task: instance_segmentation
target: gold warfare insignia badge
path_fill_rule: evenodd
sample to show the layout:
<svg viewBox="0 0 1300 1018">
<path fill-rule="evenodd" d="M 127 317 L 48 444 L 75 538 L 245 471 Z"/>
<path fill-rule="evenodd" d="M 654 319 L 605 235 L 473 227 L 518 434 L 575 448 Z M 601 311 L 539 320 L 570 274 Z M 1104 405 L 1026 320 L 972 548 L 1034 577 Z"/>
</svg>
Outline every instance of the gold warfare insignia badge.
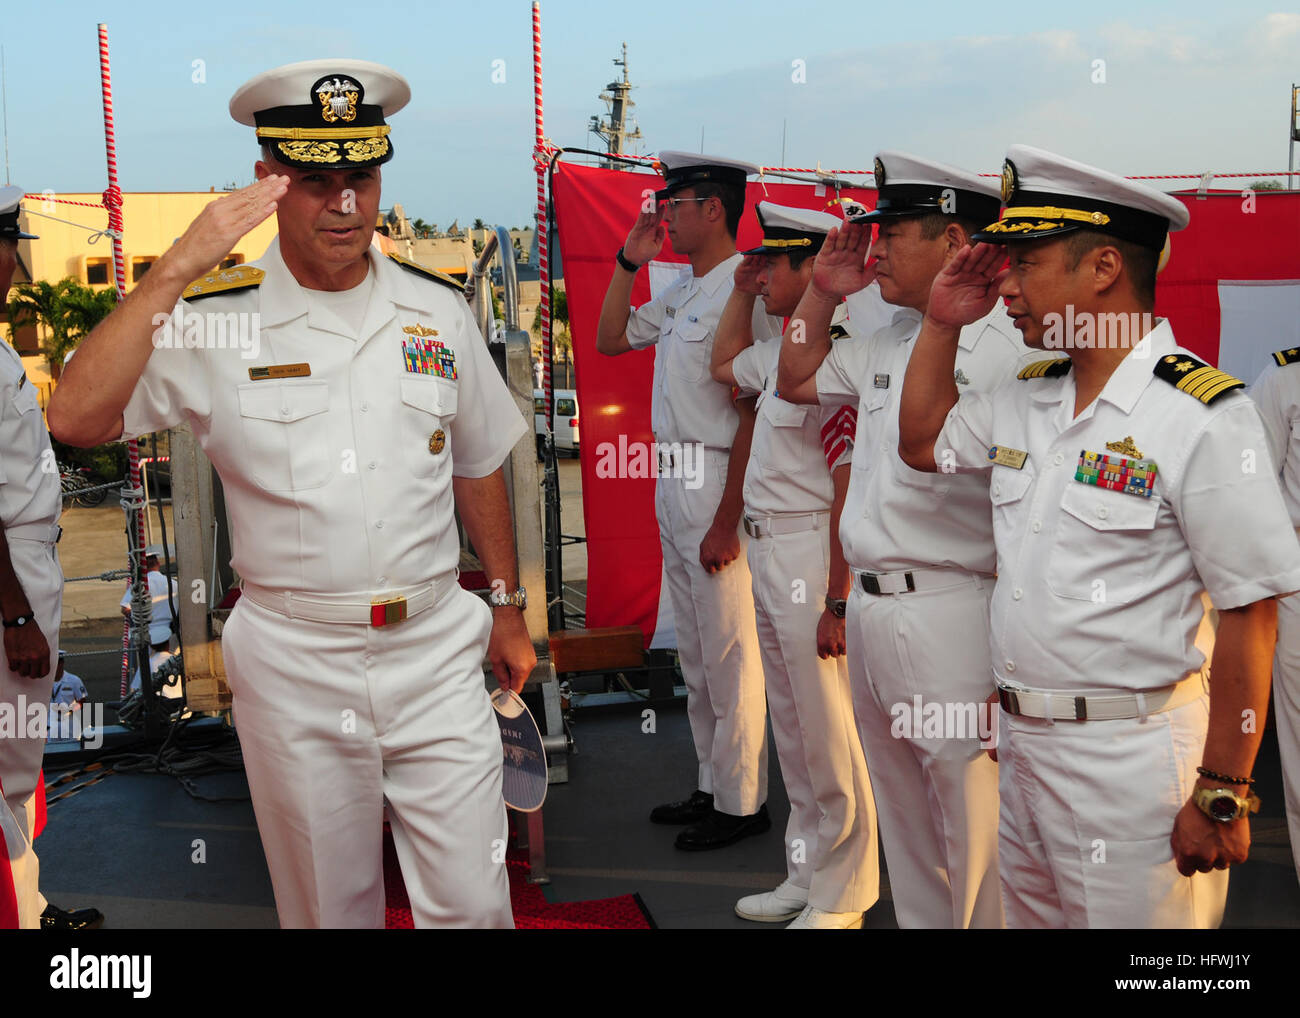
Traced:
<svg viewBox="0 0 1300 1018">
<path fill-rule="evenodd" d="M 874 169 L 875 185 L 878 190 L 884 186 L 886 181 L 886 172 L 883 162 L 877 157 L 874 161 Z"/>
<path fill-rule="evenodd" d="M 325 123 L 350 122 L 357 117 L 357 106 L 361 96 L 361 88 L 349 79 L 336 76 L 332 78 L 323 78 L 312 88 L 321 104 L 321 114 Z"/>
<path fill-rule="evenodd" d="M 431 454 L 437 455 L 441 453 L 445 446 L 445 432 L 441 429 L 437 429 L 431 436 L 429 440 L 428 447 Z"/>
<path fill-rule="evenodd" d="M 407 334 L 421 337 L 436 336 L 439 334 L 437 330 L 422 325 L 418 323 L 414 325 L 402 327 L 402 331 Z"/>
<path fill-rule="evenodd" d="M 1106 447 L 1107 451 L 1138 459 L 1142 459 L 1143 455 L 1140 450 L 1136 447 L 1132 436 L 1127 436 L 1121 441 L 1107 442 Z"/>
<path fill-rule="evenodd" d="M 1013 163 L 1009 160 L 1004 160 L 1001 181 L 1001 197 L 1004 205 L 1010 202 L 1018 183 L 1016 170 Z"/>
</svg>

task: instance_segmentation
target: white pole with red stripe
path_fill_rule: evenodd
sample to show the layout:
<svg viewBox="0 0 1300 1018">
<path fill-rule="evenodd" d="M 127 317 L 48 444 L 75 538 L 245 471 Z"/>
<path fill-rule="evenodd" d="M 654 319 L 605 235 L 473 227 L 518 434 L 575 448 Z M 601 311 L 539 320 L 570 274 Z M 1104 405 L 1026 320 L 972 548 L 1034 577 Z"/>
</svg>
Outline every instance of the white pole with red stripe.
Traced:
<svg viewBox="0 0 1300 1018">
<path fill-rule="evenodd" d="M 122 241 L 123 219 L 122 212 L 123 200 L 118 180 L 111 78 L 109 59 L 107 25 L 100 22 L 97 27 L 107 165 L 108 185 L 103 197 L 108 214 L 112 242 L 117 298 L 120 303 L 125 298 L 126 278 Z M 133 571 L 133 577 L 144 575 L 143 559 L 145 543 L 143 512 L 136 511 L 133 520 L 137 550 L 137 569 Z M 128 451 L 130 488 L 135 492 L 141 489 L 139 454 L 136 441 L 127 442 Z M 123 648 L 120 695 L 126 697 L 129 683 L 129 668 L 128 653 L 130 628 L 129 621 L 124 623 Z"/>
</svg>

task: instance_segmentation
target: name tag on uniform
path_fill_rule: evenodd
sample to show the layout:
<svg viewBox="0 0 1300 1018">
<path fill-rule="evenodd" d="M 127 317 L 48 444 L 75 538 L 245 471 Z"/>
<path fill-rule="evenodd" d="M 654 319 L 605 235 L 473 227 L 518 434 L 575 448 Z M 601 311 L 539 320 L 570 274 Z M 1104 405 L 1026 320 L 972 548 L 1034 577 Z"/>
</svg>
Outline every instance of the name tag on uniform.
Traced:
<svg viewBox="0 0 1300 1018">
<path fill-rule="evenodd" d="M 1022 469 L 1027 457 L 1027 452 L 1003 446 L 993 445 L 988 452 L 988 459 L 996 465 L 1017 469 Z"/>
<path fill-rule="evenodd" d="M 886 373 L 887 374 L 875 374 L 874 376 L 873 387 L 881 389 L 888 389 L 890 382 L 890 375 Z"/>
<path fill-rule="evenodd" d="M 297 363 L 293 364 L 282 364 L 248 368 L 249 379 L 254 381 L 292 377 L 306 377 L 311 375 L 310 365 L 306 363 Z"/>
<path fill-rule="evenodd" d="M 1074 480 L 1079 482 L 1146 498 L 1152 497 L 1157 468 L 1154 460 L 1132 458 L 1116 455 L 1110 455 L 1082 450 L 1079 459 Z"/>
</svg>

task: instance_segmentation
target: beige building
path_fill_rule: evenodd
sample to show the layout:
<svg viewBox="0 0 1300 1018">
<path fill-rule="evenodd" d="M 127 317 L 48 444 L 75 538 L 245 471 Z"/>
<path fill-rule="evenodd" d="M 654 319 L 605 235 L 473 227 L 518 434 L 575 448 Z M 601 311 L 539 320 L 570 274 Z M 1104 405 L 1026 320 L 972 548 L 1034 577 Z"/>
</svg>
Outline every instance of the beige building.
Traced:
<svg viewBox="0 0 1300 1018">
<path fill-rule="evenodd" d="M 106 289 L 114 283 L 112 239 L 103 235 L 91 243 L 92 235 L 107 226 L 107 210 L 44 200 L 38 197 L 24 199 L 19 223 L 24 231 L 38 235 L 39 239 L 18 241 L 18 265 L 13 284 L 42 280 L 54 283 L 68 277 L 96 289 Z M 208 203 L 222 196 L 225 192 L 129 192 L 123 195 L 123 247 L 127 292 L 146 274 L 155 260 L 176 240 Z M 48 400 L 52 383 L 50 366 L 40 347 L 40 339 L 34 326 L 24 327 L 12 336 L 4 309 L 0 308 L 3 334 L 21 353 L 30 382 L 36 385 L 42 407 Z M 221 266 L 226 267 L 259 258 L 277 233 L 276 222 L 272 217 L 245 236 Z M 99 193 L 61 193 L 54 198 L 97 204 L 103 199 Z M 81 224 L 84 228 L 49 219 L 46 215 Z"/>
</svg>

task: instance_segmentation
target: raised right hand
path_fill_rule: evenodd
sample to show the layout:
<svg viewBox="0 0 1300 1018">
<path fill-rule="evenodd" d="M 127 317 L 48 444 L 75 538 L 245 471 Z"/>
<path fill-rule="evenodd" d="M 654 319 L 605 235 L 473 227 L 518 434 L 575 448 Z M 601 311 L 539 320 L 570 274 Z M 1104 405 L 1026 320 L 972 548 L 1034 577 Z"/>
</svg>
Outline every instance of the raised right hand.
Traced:
<svg viewBox="0 0 1300 1018">
<path fill-rule="evenodd" d="M 638 265 L 644 265 L 658 256 L 667 237 L 667 229 L 662 222 L 662 210 L 639 214 L 628 236 L 624 246 L 624 256 L 630 261 Z"/>
<path fill-rule="evenodd" d="M 1007 272 L 1001 267 L 1006 257 L 1006 249 L 1000 245 L 981 243 L 963 248 L 950 258 L 934 279 L 925 316 L 943 327 L 959 328 L 977 321 L 991 312 L 998 299 L 1000 285 Z"/>
<path fill-rule="evenodd" d="M 874 264 L 867 265 L 872 235 L 871 225 L 846 222 L 840 227 L 830 229 L 814 263 L 812 287 L 823 296 L 841 299 L 862 290 L 875 279 Z"/>
<path fill-rule="evenodd" d="M 247 187 L 231 192 L 208 204 L 167 253 L 166 257 L 173 262 L 178 273 L 188 279 L 195 279 L 216 265 L 230 253 L 241 238 L 266 219 L 276 210 L 278 201 L 287 192 L 290 178 L 284 175 L 272 174 Z"/>
<path fill-rule="evenodd" d="M 761 272 L 765 267 L 766 258 L 762 255 L 745 255 L 741 263 L 736 269 L 733 277 L 734 287 L 736 291 L 754 296 L 761 296 L 763 289 L 758 277 Z"/>
</svg>

